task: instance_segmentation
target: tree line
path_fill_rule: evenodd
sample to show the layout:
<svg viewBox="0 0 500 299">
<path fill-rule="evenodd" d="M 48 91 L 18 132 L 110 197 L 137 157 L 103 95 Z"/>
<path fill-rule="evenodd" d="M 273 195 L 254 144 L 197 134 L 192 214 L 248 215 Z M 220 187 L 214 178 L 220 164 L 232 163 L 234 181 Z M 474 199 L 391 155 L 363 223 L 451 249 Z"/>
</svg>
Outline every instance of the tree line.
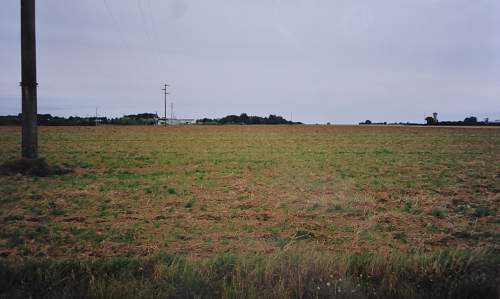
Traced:
<svg viewBox="0 0 500 299">
<path fill-rule="evenodd" d="M 432 116 L 425 117 L 425 123 L 422 125 L 432 126 L 500 126 L 500 122 L 489 122 L 488 120 L 482 121 L 478 121 L 477 117 L 473 116 L 467 117 L 462 121 L 440 121 L 436 118 Z M 399 122 L 394 123 L 380 122 L 372 122 L 371 120 L 367 120 L 359 123 L 361 125 L 419 125 L 423 123 Z"/>
<path fill-rule="evenodd" d="M 229 115 L 222 118 L 215 119 L 205 118 L 197 120 L 197 123 L 202 124 L 218 124 L 222 125 L 229 124 L 244 124 L 248 125 L 269 124 L 302 124 L 299 122 L 295 122 L 287 120 L 281 116 L 274 115 L 272 114 L 267 117 L 250 116 L 245 113 L 239 115 Z"/>
<path fill-rule="evenodd" d="M 50 114 L 38 114 L 37 119 L 38 125 L 45 126 L 94 126 L 97 124 L 122 125 L 152 125 L 156 123 L 157 114 L 143 113 L 141 114 L 126 115 L 122 117 L 113 118 L 101 117 L 83 117 L 75 116 L 65 117 L 53 116 Z M 22 117 L 22 113 L 17 115 L 0 116 L 0 125 L 21 125 Z"/>
<path fill-rule="evenodd" d="M 65 117 L 53 116 L 50 114 L 38 114 L 37 117 L 38 124 L 42 126 L 93 126 L 101 124 L 104 125 L 152 125 L 156 124 L 158 118 L 159 118 L 157 114 L 149 113 L 142 113 L 138 114 L 125 115 L 122 117 L 113 118 L 103 117 L 81 117 L 75 116 Z M 289 121 L 280 116 L 274 115 L 272 114 L 267 117 L 250 116 L 243 112 L 241 115 L 230 115 L 220 118 L 210 119 L 212 118 L 205 118 L 197 120 L 197 124 L 215 124 L 219 125 L 232 124 L 246 124 L 250 125 L 261 124 L 301 124 L 298 122 Z M 21 125 L 22 118 L 22 114 L 16 115 L 0 116 L 0 125 Z"/>
</svg>

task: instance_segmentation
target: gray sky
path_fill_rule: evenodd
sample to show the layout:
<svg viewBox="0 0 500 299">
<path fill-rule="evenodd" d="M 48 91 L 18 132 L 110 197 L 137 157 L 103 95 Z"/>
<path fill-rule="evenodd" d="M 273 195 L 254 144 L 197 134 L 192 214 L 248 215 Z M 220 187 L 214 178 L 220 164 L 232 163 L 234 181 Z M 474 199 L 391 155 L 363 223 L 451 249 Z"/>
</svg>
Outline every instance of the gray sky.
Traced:
<svg viewBox="0 0 500 299">
<path fill-rule="evenodd" d="M 172 85 L 170 98 L 175 104 L 176 116 L 190 118 L 217 117 L 245 112 L 254 115 L 278 114 L 308 123 L 353 123 L 368 119 L 375 121 L 423 121 L 425 116 L 437 110 L 442 120 L 461 119 L 470 115 L 500 120 L 500 0 L 490 0 L 209 0 L 37 0 L 39 112 L 65 116 L 93 114 L 97 106 L 101 113 L 110 116 L 143 112 L 163 112 L 162 85 L 165 81 Z M 4 0 L 0 12 L 0 114 L 18 114 L 21 108 L 20 89 L 19 0 Z"/>
</svg>

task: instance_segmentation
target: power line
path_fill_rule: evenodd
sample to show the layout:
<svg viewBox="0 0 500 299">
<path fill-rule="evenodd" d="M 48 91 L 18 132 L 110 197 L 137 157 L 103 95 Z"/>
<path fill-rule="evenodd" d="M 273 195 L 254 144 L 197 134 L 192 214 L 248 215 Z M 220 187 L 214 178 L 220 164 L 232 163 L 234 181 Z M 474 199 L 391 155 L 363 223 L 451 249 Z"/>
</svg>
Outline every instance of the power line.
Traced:
<svg viewBox="0 0 500 299">
<path fill-rule="evenodd" d="M 109 16 L 110 19 L 113 27 L 115 27 L 115 31 L 119 34 L 121 35 L 122 31 L 121 31 L 116 18 L 107 0 L 103 0 L 103 1 L 105 8 L 106 11 Z M 129 48 L 127 44 L 120 38 L 120 39 L 119 43 L 121 48 L 124 49 L 129 50 Z"/>
<path fill-rule="evenodd" d="M 158 45 L 158 37 L 156 27 L 156 23 L 154 17 L 152 8 L 151 4 L 151 0 L 149 0 L 147 1 L 148 5 L 148 9 L 151 26 L 153 39 L 154 51 L 156 65 L 158 65 L 159 58 L 158 56 L 159 53 L 157 45 Z"/>
<path fill-rule="evenodd" d="M 159 57 L 157 48 L 156 43 L 158 39 L 157 34 L 155 28 L 155 23 L 152 9 L 150 0 L 147 1 L 148 17 L 150 22 L 152 34 L 149 30 L 148 23 L 146 20 L 146 15 L 141 0 L 137 0 L 137 6 L 138 6 L 142 24 L 147 37 L 151 45 L 151 49 L 153 53 L 153 70 L 158 74 L 159 62 Z M 165 126 L 167 122 L 167 100 L 166 98 L 168 93 L 167 90 L 168 84 L 165 84 L 164 89 L 165 97 L 164 101 L 164 108 Z"/>
<path fill-rule="evenodd" d="M 143 29 L 151 46 L 151 50 L 153 53 L 153 68 L 156 72 L 158 69 L 158 64 L 159 60 L 157 51 L 155 43 L 155 41 L 153 40 L 151 32 L 150 32 L 148 23 L 146 20 L 146 15 L 141 0 L 137 0 L 137 4 L 139 11 L 140 16 Z M 155 35 L 153 15 L 152 13 L 151 4 L 150 0 L 148 0 L 149 17 L 153 33 L 153 35 Z"/>
<path fill-rule="evenodd" d="M 149 40 L 151 41 L 151 39 L 148 26 L 147 25 L 144 15 L 144 11 L 142 7 L 141 0 L 137 0 L 137 4 L 139 9 L 140 15 L 141 20 L 143 28 L 144 28 L 144 32 L 145 32 Z"/>
<path fill-rule="evenodd" d="M 148 0 L 147 3 L 148 3 L 148 7 L 149 17 L 151 22 L 153 34 L 154 37 L 156 37 L 156 32 L 155 27 L 156 27 L 154 19 L 153 12 L 151 4 L 151 0 Z"/>
</svg>

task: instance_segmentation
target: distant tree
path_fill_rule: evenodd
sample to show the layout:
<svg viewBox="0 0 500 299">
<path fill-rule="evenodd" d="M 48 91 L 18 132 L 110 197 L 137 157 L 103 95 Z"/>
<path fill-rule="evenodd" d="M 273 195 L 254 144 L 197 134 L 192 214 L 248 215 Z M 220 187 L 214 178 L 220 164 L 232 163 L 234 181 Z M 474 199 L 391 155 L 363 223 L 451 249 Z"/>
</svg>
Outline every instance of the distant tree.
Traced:
<svg viewBox="0 0 500 299">
<path fill-rule="evenodd" d="M 229 115 L 219 120 L 219 123 L 224 124 L 240 124 L 241 122 L 241 120 L 239 116 L 235 115 Z"/>
<path fill-rule="evenodd" d="M 217 122 L 217 120 L 208 118 L 205 118 L 197 120 L 197 123 L 206 124 L 216 124 Z"/>
<path fill-rule="evenodd" d="M 262 122 L 262 118 L 257 116 L 251 116 L 250 115 L 248 124 L 254 124 L 252 125 L 261 124 Z"/>
<path fill-rule="evenodd" d="M 22 115 L 20 114 L 16 115 L 12 115 L 0 116 L 0 125 L 21 125 Z"/>
<path fill-rule="evenodd" d="M 153 119 L 158 118 L 158 115 L 155 113 L 139 113 L 141 114 L 136 114 L 126 115 L 123 117 L 132 119 L 137 120 Z"/>
<path fill-rule="evenodd" d="M 372 124 L 372 121 L 371 120 L 367 120 L 363 123 L 366 124 Z"/>
<path fill-rule="evenodd" d="M 437 123 L 435 118 L 431 116 L 429 116 L 425 118 L 426 124 L 429 125 L 433 125 Z"/>
<path fill-rule="evenodd" d="M 268 124 L 284 124 L 289 123 L 283 117 L 279 116 L 278 116 L 271 114 L 268 118 Z"/>
<path fill-rule="evenodd" d="M 213 121 L 219 124 L 292 124 L 294 123 L 285 119 L 281 116 L 274 115 L 272 114 L 268 117 L 250 116 L 245 113 L 239 115 L 229 115 L 219 119 L 214 119 Z M 198 120 L 199 123 L 207 123 L 207 119 Z"/>
<path fill-rule="evenodd" d="M 248 124 L 249 122 L 249 117 L 246 113 L 242 113 L 240 116 L 240 122 L 244 124 Z"/>
<path fill-rule="evenodd" d="M 473 116 L 469 116 L 471 117 L 468 117 L 464 119 L 464 123 L 469 124 L 473 124 L 477 123 L 477 117 Z"/>
</svg>

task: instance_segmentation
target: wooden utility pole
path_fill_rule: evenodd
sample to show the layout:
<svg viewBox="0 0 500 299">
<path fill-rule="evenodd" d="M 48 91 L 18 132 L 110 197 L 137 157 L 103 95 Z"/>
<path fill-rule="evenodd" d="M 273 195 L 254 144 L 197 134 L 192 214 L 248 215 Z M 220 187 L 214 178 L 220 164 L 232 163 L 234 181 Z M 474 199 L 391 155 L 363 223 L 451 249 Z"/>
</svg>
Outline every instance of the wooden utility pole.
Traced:
<svg viewBox="0 0 500 299">
<path fill-rule="evenodd" d="M 164 84 L 164 88 L 162 89 L 164 92 L 164 125 L 167 126 L 167 94 L 168 94 L 167 90 L 168 84 Z"/>
<path fill-rule="evenodd" d="M 22 80 L 20 84 L 22 89 L 22 157 L 27 158 L 34 159 L 38 157 L 38 141 L 37 118 L 37 89 L 36 66 L 36 37 L 35 14 L 35 0 L 21 0 L 21 42 Z"/>
</svg>

